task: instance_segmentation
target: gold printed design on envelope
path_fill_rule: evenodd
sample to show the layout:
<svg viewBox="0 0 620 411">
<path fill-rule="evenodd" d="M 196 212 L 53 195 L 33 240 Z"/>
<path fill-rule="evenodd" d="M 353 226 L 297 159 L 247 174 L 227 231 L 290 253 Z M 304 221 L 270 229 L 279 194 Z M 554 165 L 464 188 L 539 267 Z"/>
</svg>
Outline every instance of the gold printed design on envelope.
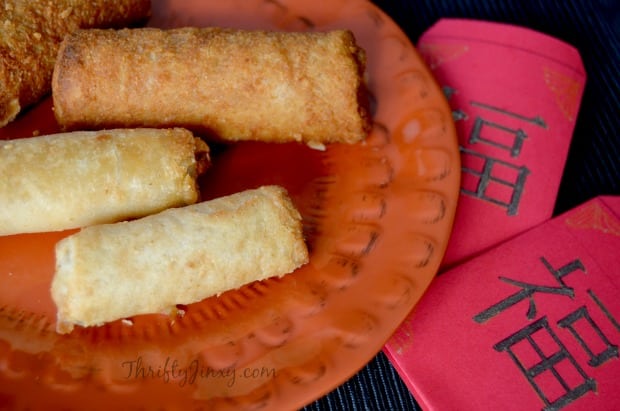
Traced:
<svg viewBox="0 0 620 411">
<path fill-rule="evenodd" d="M 421 42 L 418 47 L 420 53 L 429 66 L 432 71 L 443 64 L 454 60 L 460 57 L 469 51 L 469 46 L 465 44 L 455 44 L 435 43 Z"/>
<path fill-rule="evenodd" d="M 392 344 L 395 348 L 395 352 L 400 356 L 406 356 L 410 350 L 414 343 L 415 339 L 415 333 L 413 329 L 412 322 L 410 321 L 412 317 L 415 313 L 415 308 L 414 308 L 407 319 L 403 321 L 401 325 L 394 333 L 391 338 L 390 344 Z"/>
<path fill-rule="evenodd" d="M 578 109 L 579 108 L 582 84 L 579 80 L 554 70 L 548 67 L 543 67 L 544 80 L 547 87 L 553 94 L 556 103 L 566 119 L 571 122 L 575 120 Z"/>
<path fill-rule="evenodd" d="M 591 229 L 616 236 L 620 236 L 620 223 L 614 216 L 609 214 L 599 203 L 592 203 L 568 217 L 565 222 L 567 226 L 578 229 Z"/>
</svg>

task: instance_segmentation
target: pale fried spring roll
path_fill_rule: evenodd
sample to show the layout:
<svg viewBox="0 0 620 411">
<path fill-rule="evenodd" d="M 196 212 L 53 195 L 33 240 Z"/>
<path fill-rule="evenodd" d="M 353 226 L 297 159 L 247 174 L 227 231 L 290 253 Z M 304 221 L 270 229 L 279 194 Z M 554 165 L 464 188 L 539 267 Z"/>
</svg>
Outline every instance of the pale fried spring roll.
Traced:
<svg viewBox="0 0 620 411">
<path fill-rule="evenodd" d="M 104 27 L 120 27 L 145 20 L 150 13 L 150 0 L 5 0 L 0 3 L 0 128 L 13 120 L 22 109 L 38 101 L 51 90 L 51 78 L 59 44 L 65 35 L 79 28 Z"/>
<path fill-rule="evenodd" d="M 143 216 L 170 207 L 195 203 L 200 195 L 195 179 L 209 162 L 207 145 L 186 129 L 126 129 L 74 132 L 20 139 L 0 141 L 0 235 L 61 230 Z"/>
<path fill-rule="evenodd" d="M 168 313 L 179 304 L 190 304 L 251 282 L 289 273 L 308 261 L 308 253 L 302 234 L 301 217 L 285 190 L 278 186 L 265 186 L 185 207 L 171 209 L 135 221 L 89 227 L 60 241 L 56 247 L 56 271 L 51 288 L 52 297 L 57 307 L 57 332 L 69 333 L 75 325 L 96 326 L 111 321 L 149 313 Z"/>
<path fill-rule="evenodd" d="M 81 30 L 67 37 L 61 46 L 53 78 L 54 111 L 58 122 L 67 129 L 130 126 L 180 126 L 207 132 L 213 137 L 224 140 L 258 140 L 271 142 L 302 141 L 307 143 L 358 142 L 366 136 L 370 127 L 370 119 L 364 85 L 365 55 L 350 31 L 341 30 L 324 33 L 294 33 L 238 30 L 215 28 L 186 28 L 166 30 L 144 28 L 123 30 Z"/>
</svg>

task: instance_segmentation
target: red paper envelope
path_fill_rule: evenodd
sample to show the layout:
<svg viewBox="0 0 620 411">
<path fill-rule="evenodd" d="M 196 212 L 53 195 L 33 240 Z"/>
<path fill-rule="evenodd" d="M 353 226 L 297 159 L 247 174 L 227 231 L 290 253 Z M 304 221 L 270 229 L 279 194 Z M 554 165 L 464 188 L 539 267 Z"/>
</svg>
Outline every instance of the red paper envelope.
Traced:
<svg viewBox="0 0 620 411">
<path fill-rule="evenodd" d="M 386 353 L 425 410 L 620 410 L 620 357 L 620 197 L 600 197 L 524 233 L 437 277 L 413 312 L 384 348 Z"/>
<path fill-rule="evenodd" d="M 448 267 L 542 222 L 551 218 L 582 95 L 586 76 L 579 54 L 573 47 L 556 39 L 529 29 L 497 23 L 445 18 L 429 29 L 419 40 L 418 48 L 448 97 L 456 124 L 462 155 L 462 183 L 454 230 L 443 264 Z"/>
</svg>

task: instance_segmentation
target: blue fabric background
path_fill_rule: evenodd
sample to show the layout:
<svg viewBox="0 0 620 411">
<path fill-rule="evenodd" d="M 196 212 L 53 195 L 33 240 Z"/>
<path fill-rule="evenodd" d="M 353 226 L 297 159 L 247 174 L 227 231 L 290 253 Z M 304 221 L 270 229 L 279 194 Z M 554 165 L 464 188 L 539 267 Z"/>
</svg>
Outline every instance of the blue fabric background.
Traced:
<svg viewBox="0 0 620 411">
<path fill-rule="evenodd" d="M 580 51 L 588 77 L 584 94 L 555 208 L 556 215 L 568 210 L 598 195 L 607 194 L 620 195 L 620 1 L 614 0 L 374 0 L 376 4 L 397 23 L 415 44 L 421 34 L 442 17 L 462 17 L 509 23 L 531 28 L 558 38 L 574 46 Z M 416 410 L 421 409 L 385 356 L 381 352 L 355 376 L 329 394 L 304 408 L 308 411 L 325 410 Z M 455 409 L 468 409 L 466 404 L 455 404 Z"/>
</svg>

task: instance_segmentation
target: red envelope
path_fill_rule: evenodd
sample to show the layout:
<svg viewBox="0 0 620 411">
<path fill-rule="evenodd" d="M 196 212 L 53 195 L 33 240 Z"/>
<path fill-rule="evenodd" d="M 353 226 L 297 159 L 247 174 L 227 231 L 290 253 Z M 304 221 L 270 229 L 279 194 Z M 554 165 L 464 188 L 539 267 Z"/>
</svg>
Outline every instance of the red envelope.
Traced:
<svg viewBox="0 0 620 411">
<path fill-rule="evenodd" d="M 385 352 L 417 399 L 425 410 L 473 409 L 478 410 L 620 410 L 620 357 L 620 197 L 600 197 L 526 232 L 437 277 L 409 317 L 385 347 Z"/>
<path fill-rule="evenodd" d="M 586 75 L 579 54 L 573 47 L 554 38 L 525 28 L 496 23 L 457 19 L 443 19 L 421 36 L 418 49 L 448 97 L 456 124 L 462 156 L 462 182 L 454 229 L 443 264 L 443 268 L 451 266 L 550 218 L 552 214 L 584 87 Z"/>
</svg>

